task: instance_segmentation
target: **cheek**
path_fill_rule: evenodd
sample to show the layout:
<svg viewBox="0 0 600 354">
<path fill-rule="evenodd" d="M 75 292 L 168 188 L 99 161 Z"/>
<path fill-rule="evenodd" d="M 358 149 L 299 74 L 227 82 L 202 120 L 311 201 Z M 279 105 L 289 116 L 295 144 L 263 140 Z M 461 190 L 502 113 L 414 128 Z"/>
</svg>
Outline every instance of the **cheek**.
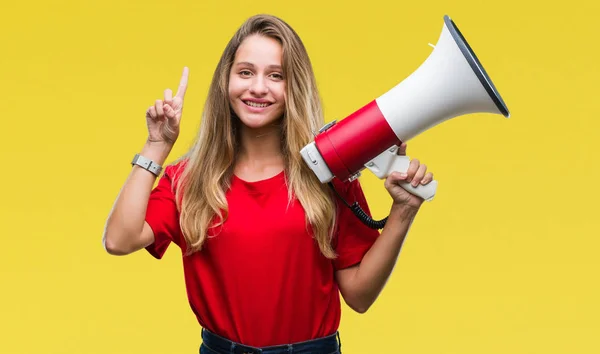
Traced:
<svg viewBox="0 0 600 354">
<path fill-rule="evenodd" d="M 229 80 L 228 88 L 228 92 L 230 99 L 233 99 L 240 95 L 240 94 L 243 90 L 240 84 L 239 80 L 236 80 L 233 78 Z"/>
<path fill-rule="evenodd" d="M 281 101 L 285 104 L 285 103 L 287 100 L 287 95 L 285 85 L 281 85 L 281 86 L 277 88 L 277 99 Z"/>
<path fill-rule="evenodd" d="M 229 89 L 229 100 L 233 103 L 236 99 L 240 97 L 240 93 L 239 89 L 234 86 L 230 86 Z"/>
</svg>

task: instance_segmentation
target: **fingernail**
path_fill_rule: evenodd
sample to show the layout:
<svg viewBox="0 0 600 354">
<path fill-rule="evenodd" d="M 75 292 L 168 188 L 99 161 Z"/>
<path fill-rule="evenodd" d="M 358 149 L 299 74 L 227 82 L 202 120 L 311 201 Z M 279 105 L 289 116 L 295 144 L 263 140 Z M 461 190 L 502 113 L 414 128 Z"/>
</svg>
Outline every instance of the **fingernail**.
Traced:
<svg viewBox="0 0 600 354">
<path fill-rule="evenodd" d="M 400 178 L 406 178 L 407 176 L 407 174 L 405 173 L 400 173 Z"/>
<path fill-rule="evenodd" d="M 419 183 L 418 181 L 413 181 L 412 184 L 413 187 L 417 187 Z"/>
</svg>

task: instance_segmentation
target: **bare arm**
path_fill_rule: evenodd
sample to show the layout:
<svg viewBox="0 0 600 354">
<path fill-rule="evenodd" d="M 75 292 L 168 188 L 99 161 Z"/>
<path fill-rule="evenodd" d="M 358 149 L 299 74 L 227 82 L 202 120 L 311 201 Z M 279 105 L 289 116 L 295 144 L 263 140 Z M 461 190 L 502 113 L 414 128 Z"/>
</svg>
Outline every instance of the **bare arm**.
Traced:
<svg viewBox="0 0 600 354">
<path fill-rule="evenodd" d="M 103 235 L 103 244 L 108 253 L 114 255 L 126 255 L 148 246 L 154 242 L 154 235 L 151 229 L 145 221 L 145 215 L 151 191 L 157 177 L 153 174 L 137 166 L 133 166 L 132 170 L 120 192 L 107 219 Z M 140 154 L 163 166 L 171 148 L 162 144 L 146 143 Z"/>
<path fill-rule="evenodd" d="M 386 224 L 380 235 L 358 265 L 336 271 L 336 278 L 340 291 L 345 301 L 351 308 L 360 313 L 364 313 L 375 301 L 383 289 L 394 268 L 408 231 L 423 202 L 421 198 L 411 194 L 400 186 L 399 182 L 410 182 L 414 185 L 431 183 L 434 175 L 430 172 L 426 173 L 426 166 L 415 159 L 410 162 L 409 170 L 403 175 L 395 171 L 386 179 L 385 186 L 394 201 Z M 406 154 L 406 144 L 403 143 L 398 152 L 401 156 Z"/>
<path fill-rule="evenodd" d="M 120 192 L 106 221 L 103 237 L 103 243 L 107 252 L 114 255 L 126 255 L 148 246 L 154 242 L 154 235 L 152 230 L 145 220 L 146 211 L 152 189 L 157 177 L 152 173 L 134 165 L 132 170 Z M 139 154 L 163 166 L 179 134 L 179 128 L 183 107 L 183 101 L 187 87 L 189 69 L 184 67 L 177 94 L 173 97 L 170 88 L 164 91 L 164 100 L 156 100 L 154 105 L 149 107 L 146 113 L 146 121 L 149 135 L 146 143 Z"/>
<path fill-rule="evenodd" d="M 336 279 L 339 285 L 340 291 L 346 303 L 356 312 L 363 313 L 373 304 L 383 289 L 394 268 L 407 233 L 417 211 L 409 208 L 393 207 L 385 226 L 380 235 L 358 265 L 336 271 Z"/>
</svg>

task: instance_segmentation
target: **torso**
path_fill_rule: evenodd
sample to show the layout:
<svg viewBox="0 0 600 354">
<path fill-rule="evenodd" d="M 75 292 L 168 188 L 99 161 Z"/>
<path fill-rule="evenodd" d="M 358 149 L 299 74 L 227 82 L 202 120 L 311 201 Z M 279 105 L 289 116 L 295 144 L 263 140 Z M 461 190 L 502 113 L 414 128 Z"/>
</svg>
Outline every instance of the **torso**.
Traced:
<svg viewBox="0 0 600 354">
<path fill-rule="evenodd" d="M 288 196 L 285 181 L 285 175 L 282 171 L 271 177 L 251 182 L 236 176 L 232 178 L 232 187 L 227 193 L 229 212 L 227 220 L 222 228 L 211 229 L 205 247 L 202 251 L 184 259 L 187 286 L 191 304 L 202 326 L 229 339 L 254 346 L 264 346 L 297 342 L 329 335 L 337 330 L 341 311 L 338 289 L 334 279 L 333 263 L 322 255 L 310 231 L 306 226 L 304 209 L 296 200 L 288 205 Z M 248 174 L 244 178 L 253 179 Z"/>
</svg>

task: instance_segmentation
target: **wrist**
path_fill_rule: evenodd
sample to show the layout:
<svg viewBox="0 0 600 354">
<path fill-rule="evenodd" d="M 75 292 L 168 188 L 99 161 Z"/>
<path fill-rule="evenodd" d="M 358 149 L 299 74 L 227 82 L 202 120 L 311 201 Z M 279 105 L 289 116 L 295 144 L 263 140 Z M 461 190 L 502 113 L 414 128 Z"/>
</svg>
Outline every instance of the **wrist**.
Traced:
<svg viewBox="0 0 600 354">
<path fill-rule="evenodd" d="M 408 204 L 402 203 L 394 203 L 391 208 L 390 214 L 390 218 L 397 219 L 407 219 L 414 218 L 419 210 L 419 206 L 413 206 Z"/>
<path fill-rule="evenodd" d="M 170 144 L 163 142 L 156 142 L 147 140 L 140 152 L 140 156 L 141 155 L 149 159 L 162 166 L 167 158 L 173 146 Z"/>
</svg>

